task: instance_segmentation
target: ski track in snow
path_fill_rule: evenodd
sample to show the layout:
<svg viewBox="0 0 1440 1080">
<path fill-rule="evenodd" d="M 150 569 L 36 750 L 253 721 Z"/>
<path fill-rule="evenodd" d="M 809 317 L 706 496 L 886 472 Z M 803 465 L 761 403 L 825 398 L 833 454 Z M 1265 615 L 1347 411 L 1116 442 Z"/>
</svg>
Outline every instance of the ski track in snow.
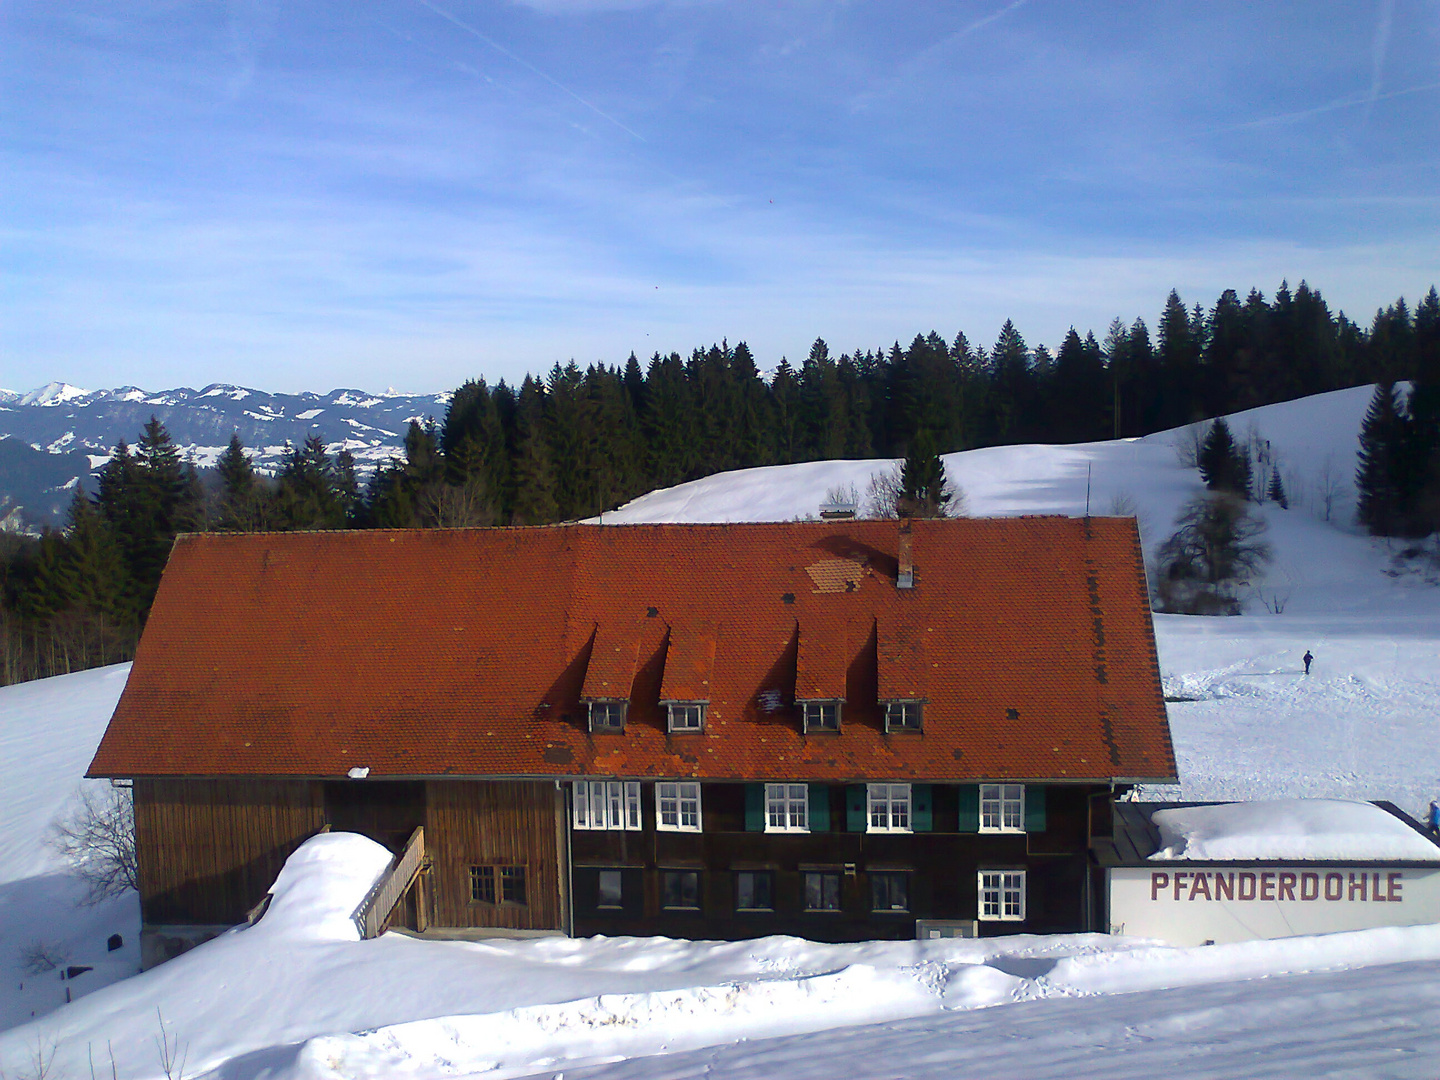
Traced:
<svg viewBox="0 0 1440 1080">
<path fill-rule="evenodd" d="M 860 1078 L 995 1075 L 1121 1080 L 1182 1072 L 1203 1077 L 1380 1076 L 1434 1078 L 1440 1058 L 1440 926 L 1181 950 L 1110 937 L 1026 938 L 824 946 L 783 937 L 731 943 L 612 939 L 438 943 L 391 936 L 360 943 L 344 918 L 366 886 L 368 840 L 295 890 L 290 908 L 117 986 L 137 965 L 135 900 L 78 909 L 79 884 L 44 848 L 43 831 L 75 791 L 123 682 L 125 666 L 0 689 L 0 1029 L 41 1017 L 0 1035 L 0 1070 L 9 1078 L 35 1072 L 33 1054 L 56 1052 L 50 1076 L 107 1074 L 112 1048 L 120 1077 L 159 1077 L 156 1007 L 189 1056 L 186 1074 L 228 1079 L 507 1076 Z M 1370 394 L 1361 387 L 1233 416 L 1237 435 L 1255 426 L 1279 453 L 1293 508 L 1263 507 L 1277 558 L 1239 618 L 1156 617 L 1157 644 L 1182 784 L 1145 794 L 1190 800 L 1323 796 L 1388 799 L 1418 815 L 1440 791 L 1440 590 L 1417 574 L 1391 574 L 1391 550 L 1349 528 L 1354 436 Z M 1115 443 L 991 448 L 946 457 L 975 514 L 1083 513 L 1087 465 L 1093 510 L 1132 501 L 1151 552 L 1199 481 L 1176 461 L 1177 432 Z M 829 487 L 867 481 L 884 463 L 840 460 L 726 474 L 650 494 L 604 517 L 605 521 L 787 520 L 812 515 Z M 42 939 L 95 970 L 68 982 L 21 972 L 19 950 Z M 1313 497 L 1315 471 L 1327 457 L 1340 464 L 1344 490 L 1328 523 Z M 104 938 L 123 933 L 126 947 L 108 954 Z M 1317 659 L 1309 677 L 1298 659 L 1309 648 Z M 67 986 L 79 1000 L 60 1009 Z"/>
</svg>

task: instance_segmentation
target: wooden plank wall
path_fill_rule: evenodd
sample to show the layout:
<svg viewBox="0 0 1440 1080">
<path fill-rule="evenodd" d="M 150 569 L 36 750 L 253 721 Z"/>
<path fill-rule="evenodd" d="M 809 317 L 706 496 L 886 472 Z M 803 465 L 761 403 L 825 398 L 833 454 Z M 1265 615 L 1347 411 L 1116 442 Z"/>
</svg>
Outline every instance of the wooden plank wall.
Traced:
<svg viewBox="0 0 1440 1080">
<path fill-rule="evenodd" d="M 549 782 L 499 782 L 437 781 L 427 783 L 426 846 L 432 860 L 433 908 L 430 919 L 434 927 L 497 927 L 517 929 L 559 929 L 563 927 L 557 821 L 559 803 L 554 785 Z M 470 869 L 473 864 L 526 866 L 528 902 L 525 906 L 471 902 Z"/>
<path fill-rule="evenodd" d="M 309 781 L 231 779 L 217 780 L 166 780 L 137 778 L 133 784 L 142 917 L 145 924 L 233 924 L 242 922 L 248 909 L 263 897 L 291 852 L 321 827 L 325 817 L 321 784 Z"/>
</svg>

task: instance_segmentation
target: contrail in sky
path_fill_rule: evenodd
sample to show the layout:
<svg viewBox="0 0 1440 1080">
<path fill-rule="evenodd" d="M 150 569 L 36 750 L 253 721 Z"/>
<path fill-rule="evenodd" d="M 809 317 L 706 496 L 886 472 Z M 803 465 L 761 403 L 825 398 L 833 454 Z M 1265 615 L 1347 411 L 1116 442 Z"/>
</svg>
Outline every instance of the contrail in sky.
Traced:
<svg viewBox="0 0 1440 1080">
<path fill-rule="evenodd" d="M 956 37 L 967 35 L 1003 17 L 1012 11 L 1024 5 L 1029 0 L 1014 0 L 1008 5 L 993 13 L 976 20 L 951 36 Z"/>
<path fill-rule="evenodd" d="M 1235 131 L 1284 123 L 1343 109 L 1370 105 L 1377 102 L 1440 89 L 1440 81 L 1380 94 L 1367 93 L 1307 109 L 1284 114 L 1280 114 L 1217 128 L 1211 129 L 1210 134 Z"/>
<path fill-rule="evenodd" d="M 1363 122 L 1368 126 L 1374 103 L 1379 98 L 1391 34 L 1394 4 L 1393 0 L 1381 0 L 1379 16 L 1374 34 L 1372 38 L 1371 53 L 1372 68 L 1370 89 Z"/>
<path fill-rule="evenodd" d="M 1394 5 L 1392 0 L 1382 0 L 1379 18 L 1372 42 L 1372 74 L 1370 92 L 1370 99 L 1374 100 L 1378 97 L 1382 81 L 1391 32 Z"/>
<path fill-rule="evenodd" d="M 642 136 L 573 91 L 534 65 L 525 60 L 479 30 L 428 0 L 415 0 L 421 5 L 470 34 L 519 65 L 545 80 L 595 114 L 639 141 L 646 142 Z"/>
</svg>

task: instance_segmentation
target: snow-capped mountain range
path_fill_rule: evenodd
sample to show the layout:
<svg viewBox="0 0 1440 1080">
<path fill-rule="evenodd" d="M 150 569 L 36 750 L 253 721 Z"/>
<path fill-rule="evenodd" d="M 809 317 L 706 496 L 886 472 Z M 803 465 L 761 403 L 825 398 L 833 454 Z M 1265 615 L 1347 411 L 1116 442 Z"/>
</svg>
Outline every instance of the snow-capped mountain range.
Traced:
<svg viewBox="0 0 1440 1080">
<path fill-rule="evenodd" d="M 317 434 L 333 453 L 349 448 L 363 476 L 399 452 L 410 419 L 442 421 L 450 394 L 406 395 L 391 390 L 378 395 L 348 388 L 325 393 L 280 394 L 216 383 L 197 390 L 186 387 L 154 392 L 131 386 L 91 391 L 58 381 L 25 393 L 0 389 L 0 515 L 6 528 L 30 530 L 62 521 L 76 485 L 88 481 L 121 439 L 133 444 L 152 414 L 165 424 L 175 442 L 201 466 L 211 466 L 234 432 L 239 434 L 261 471 L 274 472 L 287 448 Z"/>
</svg>

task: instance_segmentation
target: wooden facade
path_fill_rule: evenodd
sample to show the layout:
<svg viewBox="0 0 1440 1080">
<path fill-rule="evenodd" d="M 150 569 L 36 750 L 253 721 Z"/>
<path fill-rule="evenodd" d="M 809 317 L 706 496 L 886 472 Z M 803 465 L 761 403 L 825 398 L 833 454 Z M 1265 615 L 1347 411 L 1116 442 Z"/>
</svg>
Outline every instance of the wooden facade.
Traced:
<svg viewBox="0 0 1440 1080">
<path fill-rule="evenodd" d="M 142 920 L 146 924 L 232 925 L 244 921 L 247 911 L 264 896 L 292 851 L 326 824 L 322 784 L 314 781 L 275 779 L 135 779 L 133 789 Z"/>
<path fill-rule="evenodd" d="M 134 791 L 142 918 L 147 926 L 221 926 L 238 924 L 265 895 L 292 851 L 323 828 L 361 833 L 398 854 L 417 825 L 426 827 L 428 860 L 422 884 L 393 925 L 414 928 L 419 922 L 438 927 L 554 930 L 565 929 L 564 795 L 553 782 L 260 780 L 240 779 L 136 779 Z M 474 899 L 470 868 L 523 871 L 524 903 L 510 902 L 498 891 L 493 902 Z M 425 904 L 423 919 L 414 904 Z"/>
<path fill-rule="evenodd" d="M 429 922 L 436 927 L 492 927 L 523 930 L 564 930 L 562 844 L 563 794 L 553 782 L 497 782 L 433 781 L 426 784 L 428 809 L 426 833 L 432 868 L 427 894 L 432 898 Z M 526 895 L 524 903 L 507 902 L 498 887 L 494 903 L 472 898 L 471 867 L 523 867 Z"/>
<path fill-rule="evenodd" d="M 979 934 L 1080 932 L 1098 927 L 1088 842 L 1097 820 L 1109 817 L 1109 789 L 1091 784 L 1045 787 L 1042 829 L 1020 833 L 980 833 L 960 818 L 966 785 L 930 785 L 931 817 L 926 830 L 899 834 L 870 833 L 857 828 L 846 806 L 850 785 L 809 785 L 827 788 L 828 820 L 813 821 L 811 832 L 801 834 L 757 832 L 746 816 L 746 784 L 704 784 L 702 790 L 703 832 L 657 831 L 652 785 L 642 785 L 643 827 L 637 831 L 572 831 L 574 929 L 577 934 L 624 934 L 726 939 L 785 934 L 826 941 L 913 938 L 918 920 L 966 921 L 978 919 L 978 874 L 981 869 L 1022 870 L 1026 872 L 1026 916 L 1020 921 L 979 921 Z M 838 874 L 841 890 L 839 911 L 806 911 L 803 889 L 806 873 Z M 666 908 L 663 890 L 667 871 L 699 871 L 700 901 L 693 909 Z M 908 901 L 904 911 L 874 910 L 873 874 L 904 874 Z M 769 909 L 741 910 L 736 889 L 740 873 L 768 874 L 772 893 Z M 607 870 L 621 873 L 621 905 L 602 908 L 599 875 Z"/>
<path fill-rule="evenodd" d="M 867 832 L 853 817 L 854 785 L 813 785 L 812 805 L 826 807 L 803 834 L 763 832 L 747 809 L 747 784 L 703 784 L 701 832 L 658 830 L 653 783 L 641 784 L 641 826 L 637 831 L 573 829 L 568 787 L 548 781 L 477 781 L 141 780 L 134 786 L 143 920 L 148 926 L 234 925 L 263 898 L 290 852 L 323 827 L 363 833 L 398 853 L 417 824 L 425 826 L 427 869 L 392 925 L 471 931 L 482 929 L 734 939 L 781 933 L 832 941 L 914 937 L 917 920 L 965 921 L 980 918 L 976 875 L 985 868 L 1026 871 L 1025 919 L 977 923 L 980 934 L 1079 932 L 1100 925 L 1089 850 L 1095 833 L 1108 829 L 1109 792 L 1093 784 L 1032 787 L 1029 829 L 1016 833 L 979 833 L 972 819 L 974 785 L 927 785 L 925 829 L 897 834 Z M 805 910 L 805 874 L 830 874 L 839 880 L 838 910 Z M 872 877 L 877 874 L 904 875 L 905 910 L 875 910 Z M 666 905 L 665 875 L 675 871 L 697 872 L 700 891 L 695 906 Z M 741 873 L 767 875 L 771 894 L 764 910 L 741 910 L 736 886 Z M 620 873 L 620 904 L 606 906 L 600 895 L 601 874 Z M 503 893 L 500 875 L 520 868 L 525 896 L 518 902 Z M 477 870 L 490 876 L 492 895 L 477 897 L 471 875 Z"/>
</svg>

